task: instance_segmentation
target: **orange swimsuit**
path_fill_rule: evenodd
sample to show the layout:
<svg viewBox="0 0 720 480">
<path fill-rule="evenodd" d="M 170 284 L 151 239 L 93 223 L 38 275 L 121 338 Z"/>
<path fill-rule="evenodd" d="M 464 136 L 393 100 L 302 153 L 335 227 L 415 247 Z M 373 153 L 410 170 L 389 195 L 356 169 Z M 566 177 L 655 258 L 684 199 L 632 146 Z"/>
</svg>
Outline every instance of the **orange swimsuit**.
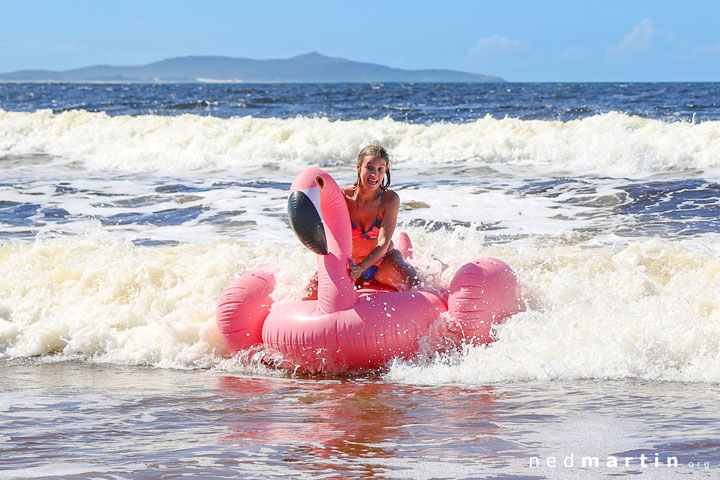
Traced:
<svg viewBox="0 0 720 480">
<path fill-rule="evenodd" d="M 359 227 L 351 220 L 352 234 L 352 238 L 353 240 L 361 238 L 369 240 L 377 240 L 379 236 L 379 232 L 382 224 L 382 217 L 380 211 L 380 207 L 378 207 L 378 213 L 374 222 L 368 229 L 364 231 Z M 384 257 L 364 271 L 360 278 L 362 281 L 368 281 L 373 280 L 379 265 L 384 259 Z M 385 192 L 382 192 L 380 199 L 380 204 L 381 206 Z"/>
</svg>

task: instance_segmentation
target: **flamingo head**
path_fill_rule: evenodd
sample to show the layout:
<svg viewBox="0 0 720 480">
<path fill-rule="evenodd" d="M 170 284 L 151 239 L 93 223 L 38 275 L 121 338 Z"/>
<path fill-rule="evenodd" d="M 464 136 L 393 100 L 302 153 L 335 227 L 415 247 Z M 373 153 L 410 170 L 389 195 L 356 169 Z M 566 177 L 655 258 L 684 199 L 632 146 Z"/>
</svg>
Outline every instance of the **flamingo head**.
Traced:
<svg viewBox="0 0 720 480">
<path fill-rule="evenodd" d="M 288 210 L 290 225 L 301 242 L 312 251 L 320 255 L 325 255 L 329 254 L 326 228 L 322 208 L 323 199 L 333 187 L 338 190 L 337 185 L 330 175 L 322 170 L 316 168 L 312 168 L 302 172 L 296 178 L 291 187 L 291 192 L 288 199 Z"/>
</svg>

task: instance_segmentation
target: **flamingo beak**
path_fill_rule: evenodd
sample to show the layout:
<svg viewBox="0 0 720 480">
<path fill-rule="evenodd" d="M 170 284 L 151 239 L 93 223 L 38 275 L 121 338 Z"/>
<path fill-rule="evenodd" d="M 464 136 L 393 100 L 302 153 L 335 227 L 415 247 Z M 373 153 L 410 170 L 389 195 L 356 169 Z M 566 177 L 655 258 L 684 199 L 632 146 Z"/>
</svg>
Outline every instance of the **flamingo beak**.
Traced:
<svg viewBox="0 0 720 480">
<path fill-rule="evenodd" d="M 319 190 L 316 188 L 311 188 L 304 190 L 297 190 L 291 193 L 288 200 L 288 210 L 290 225 L 293 230 L 299 239 L 307 248 L 320 255 L 324 255 L 328 254 L 327 241 L 324 226 L 320 212 L 320 205 Z"/>
</svg>

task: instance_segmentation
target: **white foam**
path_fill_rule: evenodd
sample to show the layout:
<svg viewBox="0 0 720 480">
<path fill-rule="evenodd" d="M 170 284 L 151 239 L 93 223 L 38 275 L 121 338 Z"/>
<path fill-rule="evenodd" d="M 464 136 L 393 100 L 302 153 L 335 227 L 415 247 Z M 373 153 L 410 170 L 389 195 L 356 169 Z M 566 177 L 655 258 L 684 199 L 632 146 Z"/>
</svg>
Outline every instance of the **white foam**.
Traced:
<svg viewBox="0 0 720 480">
<path fill-rule="evenodd" d="M 606 379 L 634 378 L 681 381 L 719 381 L 720 374 L 720 257 L 664 240 L 633 241 L 617 250 L 585 248 L 581 245 L 531 249 L 503 247 L 498 253 L 516 268 L 523 283 L 530 308 L 510 319 L 498 328 L 497 341 L 489 346 L 469 347 L 461 354 L 415 362 L 397 362 L 387 375 L 394 381 L 413 383 L 440 383 L 480 384 L 506 381 L 597 378 Z"/>
<path fill-rule="evenodd" d="M 97 361 L 124 364 L 144 364 L 184 368 L 214 363 L 222 347 L 214 320 L 215 303 L 224 285 L 237 275 L 252 268 L 275 269 L 275 265 L 287 264 L 288 251 L 268 244 L 248 244 L 237 242 L 219 242 L 211 245 L 191 244 L 175 248 L 140 248 L 101 229 L 83 237 L 67 237 L 37 241 L 31 245 L 5 245 L 0 248 L 0 287 L 4 317 L 0 322 L 0 343 L 2 355 L 8 357 L 23 357 L 52 354 L 90 358 Z M 278 288 L 277 295 L 284 295 L 288 290 L 301 292 L 304 279 L 286 280 L 295 273 L 292 269 L 277 276 L 291 286 Z M 295 250 L 302 253 L 296 268 L 309 273 L 312 256 L 298 245 Z"/>
<path fill-rule="evenodd" d="M 118 473 L 129 473 L 147 468 L 146 465 L 139 464 L 125 465 L 122 467 L 109 467 L 99 464 L 95 464 L 83 462 L 62 462 L 17 469 L 0 471 L 0 479 L 25 479 L 70 476 L 82 476 L 86 477 L 93 473 L 98 474 L 105 474 L 113 472 Z"/>
<path fill-rule="evenodd" d="M 535 379 L 622 378 L 716 382 L 720 380 L 720 257 L 679 241 L 626 239 L 625 244 L 594 246 L 527 240 L 491 245 L 484 244 L 482 231 L 458 228 L 451 232 L 410 231 L 418 251 L 414 261 L 424 276 L 447 286 L 455 270 L 471 259 L 485 255 L 503 258 L 518 271 L 530 309 L 513 317 L 498 329 L 498 341 L 488 347 L 472 347 L 449 358 L 395 364 L 388 374 L 393 381 L 413 383 L 451 383 L 470 384 Z M 29 245 L 0 245 L 0 356 L 8 358 L 50 354 L 105 363 L 151 365 L 176 368 L 235 368 L 223 358 L 223 348 L 214 319 L 215 302 L 225 284 L 238 275 L 257 267 L 275 273 L 278 285 L 272 296 L 280 302 L 298 299 L 314 265 L 314 255 L 299 246 L 229 241 L 171 247 L 140 247 L 100 230 L 84 236 L 42 240 Z M 250 361 L 240 363 L 239 368 L 262 368 Z M 436 256 L 450 266 L 445 271 Z"/>
<path fill-rule="evenodd" d="M 166 116 L 112 116 L 78 110 L 55 114 L 47 109 L 30 113 L 0 111 L 0 156 L 48 154 L 64 165 L 81 165 L 90 170 L 113 170 L 121 172 L 174 172 L 191 170 L 253 172 L 264 169 L 292 174 L 307 166 L 352 165 L 359 148 L 376 138 L 389 147 L 399 167 L 442 178 L 450 168 L 488 167 L 500 172 L 586 175 L 641 176 L 669 172 L 708 170 L 717 171 L 720 167 L 720 121 L 708 121 L 697 124 L 682 122 L 671 123 L 613 112 L 566 122 L 485 117 L 466 124 L 439 123 L 428 125 L 409 124 L 388 118 L 376 120 L 331 121 L 325 118 L 299 118 L 286 119 L 245 117 L 225 119 L 198 115 Z"/>
</svg>

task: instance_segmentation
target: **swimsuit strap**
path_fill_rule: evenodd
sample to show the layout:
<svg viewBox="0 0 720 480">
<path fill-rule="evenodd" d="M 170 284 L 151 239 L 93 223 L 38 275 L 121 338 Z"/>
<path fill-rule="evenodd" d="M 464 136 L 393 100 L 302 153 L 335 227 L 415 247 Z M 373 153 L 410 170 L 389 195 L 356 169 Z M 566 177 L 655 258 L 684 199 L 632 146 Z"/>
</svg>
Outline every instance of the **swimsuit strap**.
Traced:
<svg viewBox="0 0 720 480">
<path fill-rule="evenodd" d="M 376 221 L 372 224 L 375 225 L 379 220 L 380 222 L 382 218 L 381 215 L 381 210 L 382 204 L 384 197 L 385 191 L 382 191 L 379 201 L 377 213 L 376 217 Z"/>
</svg>

